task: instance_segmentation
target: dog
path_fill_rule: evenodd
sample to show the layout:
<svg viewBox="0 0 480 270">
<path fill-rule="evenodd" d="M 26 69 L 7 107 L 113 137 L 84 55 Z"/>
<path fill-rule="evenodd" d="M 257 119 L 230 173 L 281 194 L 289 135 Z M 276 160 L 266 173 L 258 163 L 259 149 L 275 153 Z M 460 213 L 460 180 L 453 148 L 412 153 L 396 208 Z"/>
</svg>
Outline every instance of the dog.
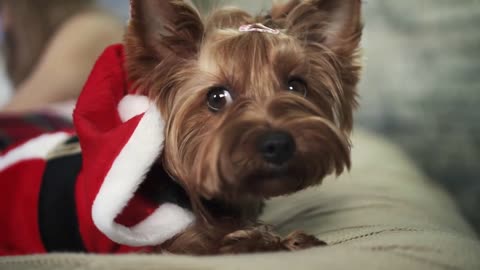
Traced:
<svg viewBox="0 0 480 270">
<path fill-rule="evenodd" d="M 360 70 L 358 50 L 362 31 L 360 0 L 292 0 L 286 3 L 274 5 L 270 12 L 255 17 L 238 8 L 217 8 L 204 20 L 195 7 L 186 1 L 131 0 L 133 14 L 126 36 L 126 67 L 131 81 L 157 104 L 166 121 L 166 142 L 161 162 L 168 173 L 181 184 L 187 192 L 198 219 L 194 226 L 160 246 L 157 250 L 185 254 L 203 254 L 236 253 L 301 249 L 325 244 L 312 236 L 297 231 L 283 239 L 267 227 L 259 225 L 257 220 L 265 200 L 273 197 L 290 194 L 321 183 L 322 179 L 329 174 L 340 174 L 350 166 L 350 148 L 349 137 L 352 127 Z"/>
<path fill-rule="evenodd" d="M 350 141 L 360 73 L 359 51 L 362 29 L 360 0 L 294 0 L 274 5 L 271 11 L 255 16 L 236 8 L 217 8 L 204 18 L 188 0 L 131 0 L 131 16 L 123 44 L 111 45 L 99 58 L 79 98 L 73 116 L 75 128 L 36 136 L 13 146 L 0 155 L 0 256 L 41 254 L 52 252 L 82 252 L 100 254 L 147 252 L 199 255 L 232 254 L 271 251 L 294 251 L 326 244 L 313 236 L 297 230 L 283 238 L 259 220 L 265 201 L 274 197 L 288 195 L 319 184 L 326 175 L 339 174 L 350 168 Z"/>
</svg>

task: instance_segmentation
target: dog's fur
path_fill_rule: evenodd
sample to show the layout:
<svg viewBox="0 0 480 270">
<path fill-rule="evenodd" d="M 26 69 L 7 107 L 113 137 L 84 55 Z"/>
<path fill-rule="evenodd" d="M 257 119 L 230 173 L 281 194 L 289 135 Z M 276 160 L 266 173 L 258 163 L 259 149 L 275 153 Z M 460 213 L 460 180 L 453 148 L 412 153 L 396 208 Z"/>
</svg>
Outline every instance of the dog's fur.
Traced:
<svg viewBox="0 0 480 270">
<path fill-rule="evenodd" d="M 172 0 L 132 0 L 132 16 L 125 40 L 127 56 L 126 67 L 130 79 L 139 90 L 158 102 L 158 106 L 166 122 L 166 141 L 162 161 L 164 168 L 186 189 L 198 221 L 186 231 L 158 248 L 162 252 L 190 254 L 210 254 L 303 249 L 323 243 L 313 237 L 296 231 L 285 239 L 278 236 L 265 226 L 256 226 L 263 201 L 271 197 L 293 193 L 320 183 L 325 176 L 333 173 L 340 174 L 350 166 L 350 145 L 349 141 L 357 95 L 356 89 L 359 78 L 358 50 L 362 29 L 360 0 L 295 0 L 275 5 L 269 13 L 254 17 L 244 11 L 234 8 L 217 9 L 204 19 L 189 1 Z M 258 137 L 271 130 L 288 131 L 294 139 L 297 149 L 292 159 L 283 168 L 272 166 L 262 159 L 256 148 Z M 211 89 L 220 86 L 229 90 L 234 100 L 229 106 L 218 112 L 209 111 L 206 98 Z M 280 34 L 238 31 L 240 26 L 259 22 L 268 27 L 281 30 Z M 306 97 L 286 91 L 292 78 L 304 82 L 308 92 Z"/>
</svg>

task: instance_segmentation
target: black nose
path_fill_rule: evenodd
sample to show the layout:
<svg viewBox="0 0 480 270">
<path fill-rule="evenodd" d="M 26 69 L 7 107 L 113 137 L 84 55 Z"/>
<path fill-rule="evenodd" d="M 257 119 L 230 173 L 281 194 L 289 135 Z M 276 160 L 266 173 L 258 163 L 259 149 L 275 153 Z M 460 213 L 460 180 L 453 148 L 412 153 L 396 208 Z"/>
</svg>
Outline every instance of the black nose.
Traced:
<svg viewBox="0 0 480 270">
<path fill-rule="evenodd" d="M 295 141 L 289 133 L 281 131 L 276 131 L 272 132 L 269 132 L 260 137 L 258 141 L 258 150 L 266 162 L 277 165 L 283 165 L 292 158 L 295 152 L 296 148 Z"/>
</svg>

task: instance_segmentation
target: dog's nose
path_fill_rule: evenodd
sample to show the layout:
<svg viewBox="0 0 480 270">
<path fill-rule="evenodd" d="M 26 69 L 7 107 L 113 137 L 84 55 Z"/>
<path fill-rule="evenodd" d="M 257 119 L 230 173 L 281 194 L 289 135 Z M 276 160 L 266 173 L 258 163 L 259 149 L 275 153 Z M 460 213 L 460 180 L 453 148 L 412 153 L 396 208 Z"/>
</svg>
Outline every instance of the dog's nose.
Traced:
<svg viewBox="0 0 480 270">
<path fill-rule="evenodd" d="M 258 150 L 261 154 L 264 160 L 271 164 L 278 165 L 283 165 L 292 158 L 295 152 L 296 148 L 295 142 L 293 138 L 289 133 L 281 131 L 272 131 L 274 132 L 269 132 L 260 137 L 258 141 Z"/>
</svg>

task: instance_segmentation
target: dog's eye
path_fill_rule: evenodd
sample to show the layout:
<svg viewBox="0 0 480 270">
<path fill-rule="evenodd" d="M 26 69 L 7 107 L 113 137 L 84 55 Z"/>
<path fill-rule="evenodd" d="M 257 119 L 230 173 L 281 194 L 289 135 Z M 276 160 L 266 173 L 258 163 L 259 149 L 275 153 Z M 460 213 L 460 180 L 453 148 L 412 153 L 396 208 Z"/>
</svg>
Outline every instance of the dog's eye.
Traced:
<svg viewBox="0 0 480 270">
<path fill-rule="evenodd" d="M 306 83 L 302 80 L 298 79 L 293 79 L 289 81 L 288 86 L 288 90 L 295 93 L 300 95 L 304 97 L 307 95 L 307 87 Z"/>
<path fill-rule="evenodd" d="M 233 102 L 233 100 L 229 90 L 223 87 L 216 87 L 211 89 L 208 93 L 207 97 L 207 101 L 209 109 L 215 112 L 217 112 L 223 109 Z"/>
</svg>

